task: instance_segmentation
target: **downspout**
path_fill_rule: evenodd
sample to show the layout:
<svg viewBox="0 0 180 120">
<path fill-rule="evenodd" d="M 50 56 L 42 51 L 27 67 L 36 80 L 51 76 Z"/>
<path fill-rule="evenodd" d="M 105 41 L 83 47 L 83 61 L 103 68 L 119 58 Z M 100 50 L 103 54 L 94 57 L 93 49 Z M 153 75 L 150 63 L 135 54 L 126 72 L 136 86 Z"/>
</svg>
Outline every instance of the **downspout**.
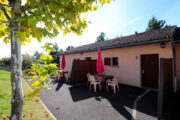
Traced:
<svg viewBox="0 0 180 120">
<path fill-rule="evenodd" d="M 173 33 L 173 36 L 171 37 L 173 37 L 171 41 L 173 42 L 171 42 L 172 46 L 173 58 L 173 79 L 174 77 L 173 82 L 173 90 L 176 94 L 177 90 L 177 82 L 176 69 L 176 48 L 174 40 L 175 38 L 176 28 Z"/>
</svg>

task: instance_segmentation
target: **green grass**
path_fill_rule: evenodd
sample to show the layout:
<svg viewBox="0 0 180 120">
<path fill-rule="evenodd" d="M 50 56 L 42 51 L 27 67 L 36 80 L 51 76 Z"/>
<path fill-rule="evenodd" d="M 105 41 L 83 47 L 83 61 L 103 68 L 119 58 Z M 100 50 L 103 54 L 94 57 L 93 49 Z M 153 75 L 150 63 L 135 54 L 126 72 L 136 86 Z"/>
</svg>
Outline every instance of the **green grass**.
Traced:
<svg viewBox="0 0 180 120">
<path fill-rule="evenodd" d="M 10 76 L 10 72 L 6 71 L 0 70 L 0 120 L 5 117 L 10 116 L 11 106 L 11 89 Z M 53 120 L 53 119 L 44 108 L 40 102 L 38 98 L 29 99 L 31 98 L 24 100 L 23 110 L 23 114 L 22 119 L 25 120 Z M 25 95 L 28 93 L 29 89 L 23 79 L 22 83 L 23 87 L 23 91 Z"/>
<path fill-rule="evenodd" d="M 10 101 L 11 97 L 11 92 L 10 77 L 10 72 L 6 71 L 2 71 L 1 69 L 0 74 L 0 119 L 1 117 L 1 116 L 7 114 L 5 115 L 9 115 L 10 114 L 10 110 L 11 104 L 10 106 L 11 99 Z"/>
</svg>

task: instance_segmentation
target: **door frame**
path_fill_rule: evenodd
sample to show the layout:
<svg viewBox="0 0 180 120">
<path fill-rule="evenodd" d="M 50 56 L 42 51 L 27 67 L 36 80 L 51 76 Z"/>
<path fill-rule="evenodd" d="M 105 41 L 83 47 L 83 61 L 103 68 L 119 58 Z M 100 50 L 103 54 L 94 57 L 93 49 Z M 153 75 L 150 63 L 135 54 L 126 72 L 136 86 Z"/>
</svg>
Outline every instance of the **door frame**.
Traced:
<svg viewBox="0 0 180 120">
<path fill-rule="evenodd" d="M 143 80 L 142 67 L 142 56 L 145 55 L 157 55 L 158 57 L 158 85 L 159 83 L 159 75 L 160 77 L 159 72 L 160 70 L 159 69 L 160 65 L 159 62 L 160 64 L 159 60 L 160 62 L 159 54 L 157 53 L 153 54 L 140 54 L 140 77 L 141 75 L 140 79 L 141 78 L 140 82 L 140 86 L 143 87 Z M 155 88 L 147 88 L 149 89 L 153 89 Z M 154 90 L 158 90 L 158 88 L 156 89 Z M 159 87 L 159 85 L 157 86 Z"/>
</svg>

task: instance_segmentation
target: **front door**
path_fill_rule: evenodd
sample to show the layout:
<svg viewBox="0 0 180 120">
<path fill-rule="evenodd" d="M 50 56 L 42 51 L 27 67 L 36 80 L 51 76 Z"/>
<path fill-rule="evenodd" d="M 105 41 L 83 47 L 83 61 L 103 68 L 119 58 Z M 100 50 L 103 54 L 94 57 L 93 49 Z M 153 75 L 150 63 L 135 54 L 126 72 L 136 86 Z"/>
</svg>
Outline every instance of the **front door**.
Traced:
<svg viewBox="0 0 180 120">
<path fill-rule="evenodd" d="M 159 72 L 159 55 L 157 54 L 150 54 L 146 55 L 141 55 L 141 69 L 142 87 L 151 88 L 157 89 L 158 88 Z"/>
</svg>

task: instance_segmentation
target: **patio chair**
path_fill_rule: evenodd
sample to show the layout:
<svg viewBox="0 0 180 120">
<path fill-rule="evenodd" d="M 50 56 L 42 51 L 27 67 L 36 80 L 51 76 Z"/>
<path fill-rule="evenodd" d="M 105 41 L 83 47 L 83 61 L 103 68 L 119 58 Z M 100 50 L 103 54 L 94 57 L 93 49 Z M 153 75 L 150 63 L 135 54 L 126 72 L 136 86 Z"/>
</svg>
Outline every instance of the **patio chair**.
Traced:
<svg viewBox="0 0 180 120">
<path fill-rule="evenodd" d="M 70 81 L 69 82 L 71 74 L 70 72 L 66 73 L 65 74 L 65 79 L 68 84 Z"/>
<path fill-rule="evenodd" d="M 113 78 L 113 80 L 108 79 L 107 82 L 107 93 L 110 85 L 113 89 L 114 93 L 115 95 L 116 93 L 116 86 L 119 92 L 119 88 L 118 79 L 117 78 Z"/>
<path fill-rule="evenodd" d="M 90 83 L 90 79 L 91 73 L 87 73 L 87 85 L 91 84 Z"/>
<path fill-rule="evenodd" d="M 93 84 L 94 88 L 95 93 L 96 92 L 96 88 L 98 84 L 101 92 L 101 81 L 100 80 L 96 80 L 94 76 L 91 75 L 90 78 L 90 88 L 89 88 L 91 91 L 91 87 Z"/>
<path fill-rule="evenodd" d="M 59 80 L 57 81 L 61 80 L 61 79 L 63 76 L 61 71 L 59 70 L 57 70 L 57 75 L 54 76 L 55 80 Z"/>
<path fill-rule="evenodd" d="M 62 76 L 59 72 L 56 76 L 55 74 L 55 80 L 58 80 L 59 82 L 60 78 L 62 78 Z"/>
</svg>

